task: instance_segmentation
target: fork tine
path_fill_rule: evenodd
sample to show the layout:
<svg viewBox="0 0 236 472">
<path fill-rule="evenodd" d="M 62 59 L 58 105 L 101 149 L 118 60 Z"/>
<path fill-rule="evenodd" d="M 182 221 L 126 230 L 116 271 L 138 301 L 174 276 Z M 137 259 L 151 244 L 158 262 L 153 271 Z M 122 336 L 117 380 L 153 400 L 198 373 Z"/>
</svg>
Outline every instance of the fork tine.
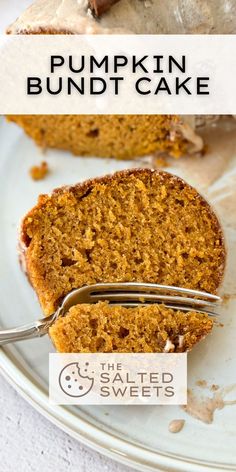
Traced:
<svg viewBox="0 0 236 472">
<path fill-rule="evenodd" d="M 152 303 L 156 303 L 160 302 L 177 304 L 190 305 L 198 307 L 204 307 L 208 305 L 212 306 L 219 306 L 214 303 L 207 300 L 198 299 L 183 297 L 165 295 L 157 294 L 153 294 L 142 292 L 115 293 L 107 291 L 109 292 L 96 293 L 96 294 L 91 293 L 91 301 L 96 302 L 100 300 L 115 301 L 120 301 L 118 302 L 127 301 L 131 301 L 144 302 L 152 301 Z"/>
<path fill-rule="evenodd" d="M 201 309 L 196 309 L 190 306 L 184 305 L 173 305 L 164 303 L 163 305 L 168 308 L 170 308 L 174 310 L 178 310 L 188 312 L 193 312 L 202 314 L 206 314 L 211 317 L 215 317 L 219 316 L 219 313 L 208 310 L 204 308 L 200 310 Z M 153 303 L 148 303 L 144 304 L 140 302 L 135 302 L 137 303 L 131 302 L 121 302 L 123 303 L 113 301 L 109 304 L 114 305 L 119 305 L 119 304 L 125 307 L 132 308 L 130 307 L 145 306 L 150 305 Z"/>
<path fill-rule="evenodd" d="M 184 294 L 188 296 L 204 297 L 210 301 L 219 301 L 221 300 L 219 296 L 211 294 L 206 292 L 194 290 L 172 286 L 155 284 L 151 284 L 145 283 L 145 284 L 137 282 L 127 282 L 123 283 L 100 283 L 92 285 L 86 287 L 90 294 L 96 293 L 107 292 L 124 291 L 125 293 L 130 292 L 137 290 L 141 292 L 151 292 L 166 291 L 175 293 L 180 294 Z"/>
<path fill-rule="evenodd" d="M 212 317 L 216 317 L 219 316 L 219 313 L 209 310 L 205 308 L 201 309 L 195 309 L 194 307 L 181 305 L 175 305 L 165 304 L 166 307 L 176 310 L 180 310 L 183 311 L 201 313 L 206 314 Z"/>
</svg>

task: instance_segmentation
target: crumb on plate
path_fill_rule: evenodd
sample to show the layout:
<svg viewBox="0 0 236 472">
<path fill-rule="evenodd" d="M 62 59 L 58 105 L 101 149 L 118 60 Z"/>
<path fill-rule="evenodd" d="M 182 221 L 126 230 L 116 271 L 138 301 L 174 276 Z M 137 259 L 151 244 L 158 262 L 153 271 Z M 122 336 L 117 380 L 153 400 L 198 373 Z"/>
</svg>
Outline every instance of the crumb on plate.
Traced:
<svg viewBox="0 0 236 472">
<path fill-rule="evenodd" d="M 35 180 L 41 180 L 45 178 L 49 171 L 49 170 L 47 162 L 43 161 L 39 166 L 35 166 L 31 167 L 29 172 L 32 179 Z"/>
<path fill-rule="evenodd" d="M 176 433 L 180 432 L 183 428 L 185 423 L 185 420 L 181 419 L 174 419 L 176 420 L 172 420 L 169 424 L 168 430 L 172 433 Z"/>
</svg>

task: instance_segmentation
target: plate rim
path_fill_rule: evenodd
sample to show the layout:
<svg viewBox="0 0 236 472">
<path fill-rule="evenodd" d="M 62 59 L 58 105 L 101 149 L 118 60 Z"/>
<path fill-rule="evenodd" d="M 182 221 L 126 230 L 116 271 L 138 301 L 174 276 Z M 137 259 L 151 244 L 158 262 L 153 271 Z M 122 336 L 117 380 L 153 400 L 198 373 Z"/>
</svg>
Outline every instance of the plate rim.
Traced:
<svg viewBox="0 0 236 472">
<path fill-rule="evenodd" d="M 114 433 L 109 433 L 79 417 L 76 417 L 76 430 L 68 419 L 63 421 L 63 413 L 65 408 L 49 403 L 48 396 L 28 377 L 17 366 L 7 353 L 7 349 L 1 347 L 0 352 L 0 371 L 3 376 L 11 385 L 32 407 L 60 429 L 78 441 L 87 446 L 111 459 L 128 466 L 142 471 L 163 472 L 167 470 L 170 472 L 189 472 L 232 471 L 236 471 L 236 466 L 219 463 L 209 462 L 200 462 L 186 458 L 183 459 L 166 454 L 160 451 L 154 452 L 145 447 L 119 437 Z M 66 415 L 73 416 L 68 410 Z"/>
</svg>

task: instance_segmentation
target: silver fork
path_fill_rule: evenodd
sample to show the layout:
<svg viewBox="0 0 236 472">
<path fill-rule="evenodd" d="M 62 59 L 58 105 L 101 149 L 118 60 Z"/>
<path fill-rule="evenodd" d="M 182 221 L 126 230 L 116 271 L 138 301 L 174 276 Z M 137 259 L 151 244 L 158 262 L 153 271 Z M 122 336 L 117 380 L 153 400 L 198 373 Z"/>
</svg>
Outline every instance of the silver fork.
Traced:
<svg viewBox="0 0 236 472">
<path fill-rule="evenodd" d="M 77 304 L 88 304 L 95 303 L 106 300 L 113 305 L 121 305 L 127 307 L 131 307 L 148 304 L 163 304 L 167 307 L 177 310 L 186 311 L 192 311 L 200 313 L 204 313 L 214 317 L 218 315 L 217 309 L 221 301 L 220 297 L 209 293 L 171 286 L 130 282 L 124 283 L 102 283 L 86 286 L 72 291 L 65 296 L 59 308 L 52 315 L 23 326 L 15 328 L 0 331 L 0 345 L 42 336 L 48 333 L 50 326 L 60 317 L 65 315 L 71 307 Z"/>
</svg>

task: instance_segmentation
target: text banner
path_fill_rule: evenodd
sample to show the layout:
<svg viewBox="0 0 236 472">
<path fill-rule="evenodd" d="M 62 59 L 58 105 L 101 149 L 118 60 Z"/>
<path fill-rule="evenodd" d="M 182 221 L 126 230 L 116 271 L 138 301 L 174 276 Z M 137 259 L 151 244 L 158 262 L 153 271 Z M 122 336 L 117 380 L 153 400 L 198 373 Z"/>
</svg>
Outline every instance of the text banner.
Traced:
<svg viewBox="0 0 236 472">
<path fill-rule="evenodd" d="M 236 89 L 235 85 L 236 69 L 236 35 L 101 35 L 1 35 L 0 42 L 1 72 L 0 77 L 0 114 L 236 114 Z"/>
</svg>

